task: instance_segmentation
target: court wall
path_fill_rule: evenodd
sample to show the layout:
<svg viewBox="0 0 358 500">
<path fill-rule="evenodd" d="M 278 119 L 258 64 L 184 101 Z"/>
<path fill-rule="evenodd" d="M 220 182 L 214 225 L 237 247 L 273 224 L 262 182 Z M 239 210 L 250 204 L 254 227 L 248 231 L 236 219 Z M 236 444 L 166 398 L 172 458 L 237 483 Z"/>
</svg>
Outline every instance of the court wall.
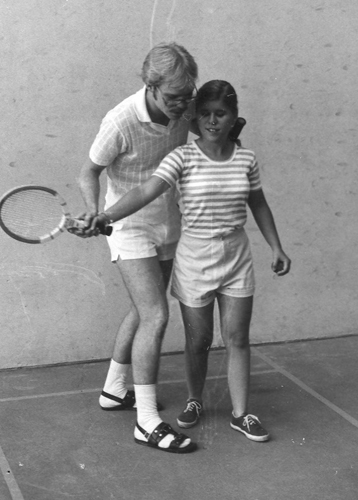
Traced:
<svg viewBox="0 0 358 500">
<path fill-rule="evenodd" d="M 145 56 L 154 43 L 174 40 L 184 45 L 196 57 L 200 70 L 200 83 L 215 78 L 228 80 L 234 85 L 240 97 L 240 114 L 248 120 L 242 136 L 243 143 L 257 153 L 266 195 L 274 214 L 284 248 L 293 261 L 291 274 L 278 280 L 270 270 L 271 252 L 250 216 L 247 227 L 255 259 L 257 286 L 251 338 L 256 343 L 356 334 L 358 321 L 357 294 L 357 260 L 358 232 L 356 218 L 357 196 L 357 114 L 356 83 L 358 79 L 357 52 L 356 48 L 358 4 L 352 1 L 322 0 L 229 1 L 207 0 L 53 0 L 49 2 L 37 0 L 4 0 L 0 6 L 1 192 L 22 184 L 43 184 L 57 189 L 67 200 L 72 211 L 77 214 L 83 207 L 75 180 L 104 114 L 124 98 L 141 87 L 140 68 Z M 111 264 L 105 238 L 99 238 L 84 241 L 67 233 L 47 245 L 26 245 L 15 241 L 0 232 L 0 369 L 16 367 L 101 359 L 110 357 L 117 328 L 128 307 L 128 299 L 115 264 Z M 183 349 L 183 332 L 177 304 L 170 298 L 171 318 L 164 344 L 165 353 Z M 221 345 L 218 328 L 214 345 Z"/>
</svg>

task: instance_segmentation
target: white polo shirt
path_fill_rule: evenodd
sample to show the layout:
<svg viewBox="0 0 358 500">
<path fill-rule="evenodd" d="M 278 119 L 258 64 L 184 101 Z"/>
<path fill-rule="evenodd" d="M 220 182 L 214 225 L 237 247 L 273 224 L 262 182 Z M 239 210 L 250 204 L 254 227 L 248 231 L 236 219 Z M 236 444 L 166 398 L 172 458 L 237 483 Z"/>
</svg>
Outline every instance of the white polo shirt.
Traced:
<svg viewBox="0 0 358 500">
<path fill-rule="evenodd" d="M 182 117 L 178 120 L 171 120 L 167 126 L 152 123 L 148 113 L 145 100 L 145 86 L 141 90 L 126 99 L 109 111 L 103 120 L 99 131 L 90 150 L 90 159 L 96 164 L 107 167 L 107 191 L 105 208 L 110 207 L 127 192 L 145 181 L 151 176 L 165 156 L 175 148 L 186 143 L 191 121 Z M 142 221 L 152 224 L 178 222 L 177 193 L 174 186 L 141 210 L 124 220 Z"/>
</svg>

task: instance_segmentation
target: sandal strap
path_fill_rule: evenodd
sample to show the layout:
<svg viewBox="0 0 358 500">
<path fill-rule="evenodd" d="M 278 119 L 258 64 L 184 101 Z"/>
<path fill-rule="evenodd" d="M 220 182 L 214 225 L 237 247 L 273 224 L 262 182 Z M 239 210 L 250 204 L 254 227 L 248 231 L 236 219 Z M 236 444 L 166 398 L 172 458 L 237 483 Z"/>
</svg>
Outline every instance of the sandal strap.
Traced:
<svg viewBox="0 0 358 500">
<path fill-rule="evenodd" d="M 128 390 L 124 398 L 120 398 L 104 391 L 105 390 L 102 390 L 101 395 L 122 405 L 129 408 L 132 407 L 135 403 L 135 398 L 134 391 Z"/>
<path fill-rule="evenodd" d="M 137 427 L 140 431 L 146 438 L 149 444 L 158 445 L 163 438 L 170 434 L 174 436 L 174 438 L 170 444 L 168 448 L 178 448 L 187 438 L 185 434 L 178 433 L 168 424 L 162 421 L 153 431 L 151 434 L 147 432 L 137 423 Z"/>
</svg>

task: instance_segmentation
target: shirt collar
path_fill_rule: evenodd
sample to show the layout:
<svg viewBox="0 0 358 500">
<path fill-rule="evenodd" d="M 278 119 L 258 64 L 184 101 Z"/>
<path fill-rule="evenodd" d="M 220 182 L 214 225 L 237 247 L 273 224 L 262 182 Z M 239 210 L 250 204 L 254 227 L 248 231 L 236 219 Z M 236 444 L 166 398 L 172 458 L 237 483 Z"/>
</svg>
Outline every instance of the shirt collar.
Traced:
<svg viewBox="0 0 358 500">
<path fill-rule="evenodd" d="M 144 87 L 137 92 L 136 91 L 135 98 L 135 109 L 138 120 L 142 122 L 151 122 L 151 120 L 147 109 L 146 102 L 146 86 L 144 86 Z"/>
<path fill-rule="evenodd" d="M 162 125 L 152 122 L 147 109 L 146 102 L 146 86 L 143 86 L 143 88 L 136 92 L 134 101 L 135 105 L 135 110 L 137 117 L 140 122 L 145 122 L 150 123 L 152 128 L 157 129 L 162 131 L 163 129 L 169 132 L 175 125 L 178 121 L 174 120 L 170 120 L 167 126 Z M 181 121 L 184 118 L 180 118 Z M 192 116 L 189 114 L 190 118 Z"/>
</svg>

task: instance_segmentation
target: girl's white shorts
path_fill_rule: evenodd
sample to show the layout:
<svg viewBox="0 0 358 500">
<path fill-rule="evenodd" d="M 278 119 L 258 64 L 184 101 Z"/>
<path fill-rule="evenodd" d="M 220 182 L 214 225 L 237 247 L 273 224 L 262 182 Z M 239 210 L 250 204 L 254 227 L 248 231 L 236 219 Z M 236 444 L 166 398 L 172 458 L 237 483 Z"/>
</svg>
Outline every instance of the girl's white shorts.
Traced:
<svg viewBox="0 0 358 500">
<path fill-rule="evenodd" d="M 190 307 L 202 307 L 212 302 L 217 294 L 221 294 L 234 297 L 248 297 L 253 295 L 255 290 L 255 281 L 252 256 L 249 242 L 246 232 L 242 227 L 221 237 L 207 239 L 194 237 L 183 232 L 178 243 L 174 264 L 171 290 L 171 294 L 181 302 Z"/>
</svg>

